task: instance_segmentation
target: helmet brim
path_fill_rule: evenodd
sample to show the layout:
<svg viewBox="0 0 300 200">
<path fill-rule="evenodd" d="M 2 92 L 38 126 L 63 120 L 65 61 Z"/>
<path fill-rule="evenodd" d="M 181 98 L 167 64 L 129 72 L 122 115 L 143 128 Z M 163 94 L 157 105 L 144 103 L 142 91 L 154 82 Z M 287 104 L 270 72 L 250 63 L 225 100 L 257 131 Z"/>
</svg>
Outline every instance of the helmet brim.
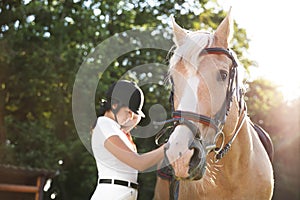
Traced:
<svg viewBox="0 0 300 200">
<path fill-rule="evenodd" d="M 145 118 L 145 114 L 140 110 L 136 111 L 134 111 L 134 113 L 142 117 L 143 118 Z"/>
</svg>

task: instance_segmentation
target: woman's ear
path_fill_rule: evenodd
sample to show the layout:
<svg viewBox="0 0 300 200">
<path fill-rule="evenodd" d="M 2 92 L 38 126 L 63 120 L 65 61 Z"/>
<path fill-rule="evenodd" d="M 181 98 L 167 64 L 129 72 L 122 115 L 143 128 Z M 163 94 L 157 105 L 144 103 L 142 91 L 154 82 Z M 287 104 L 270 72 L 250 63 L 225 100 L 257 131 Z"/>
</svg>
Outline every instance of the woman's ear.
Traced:
<svg viewBox="0 0 300 200">
<path fill-rule="evenodd" d="M 133 120 L 135 115 L 135 113 L 134 112 L 130 110 L 130 120 Z"/>
</svg>

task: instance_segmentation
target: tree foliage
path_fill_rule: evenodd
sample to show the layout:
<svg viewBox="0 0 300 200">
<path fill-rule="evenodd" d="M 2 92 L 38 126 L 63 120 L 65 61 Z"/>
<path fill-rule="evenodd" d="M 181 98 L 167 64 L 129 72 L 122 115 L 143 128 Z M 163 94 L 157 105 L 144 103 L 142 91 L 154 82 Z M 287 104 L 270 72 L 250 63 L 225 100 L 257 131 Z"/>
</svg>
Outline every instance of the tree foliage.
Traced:
<svg viewBox="0 0 300 200">
<path fill-rule="evenodd" d="M 50 0 L 22 1 L 18 0 L 10 1 L 6 0 L 0 2 L 0 129 L 0 153 L 1 163 L 55 169 L 60 171 L 60 175 L 54 179 L 51 190 L 45 195 L 45 199 L 49 199 L 49 194 L 56 193 L 58 199 L 88 199 L 95 186 L 97 177 L 95 165 L 92 155 L 86 150 L 79 139 L 74 125 L 72 113 L 72 91 L 77 71 L 89 53 L 100 43 L 106 39 L 118 33 L 133 29 L 155 30 L 159 36 L 171 41 L 171 33 L 168 21 L 170 15 L 174 15 L 178 23 L 187 29 L 199 29 L 214 30 L 224 17 L 226 13 L 221 10 L 215 1 L 208 1 L 194 2 L 157 0 L 153 1 L 121 0 L 112 1 L 108 0 L 99 1 L 67 0 Z M 151 49 L 139 49 L 118 57 L 101 76 L 101 83 L 98 87 L 95 101 L 98 109 L 98 103 L 111 83 L 121 77 L 136 66 L 152 63 L 160 63 L 167 64 L 167 51 Z M 265 84 L 257 83 L 251 83 L 248 101 L 251 116 L 256 117 L 270 127 L 274 124 L 268 117 L 274 108 L 282 106 L 279 93 L 274 93 L 275 89 Z M 145 110 L 147 115 L 150 107 L 157 103 L 169 108 L 167 89 L 161 76 L 162 81 L 156 84 L 143 86 L 146 98 Z M 232 47 L 246 68 L 253 64 L 250 60 L 242 56 L 247 50 L 249 40 L 244 29 L 239 28 L 235 23 L 235 33 Z M 155 176 L 155 172 L 142 174 L 139 179 L 142 185 L 138 199 L 152 199 Z M 152 138 L 136 139 L 140 152 L 144 152 L 156 148 Z M 134 71 L 128 78 L 138 81 L 147 81 L 151 75 L 147 73 L 134 75 Z M 108 55 L 113 52 L 109 45 L 103 55 Z M 278 131 L 280 127 L 274 126 L 270 131 Z M 146 125 L 150 122 L 146 120 L 141 123 Z"/>
</svg>

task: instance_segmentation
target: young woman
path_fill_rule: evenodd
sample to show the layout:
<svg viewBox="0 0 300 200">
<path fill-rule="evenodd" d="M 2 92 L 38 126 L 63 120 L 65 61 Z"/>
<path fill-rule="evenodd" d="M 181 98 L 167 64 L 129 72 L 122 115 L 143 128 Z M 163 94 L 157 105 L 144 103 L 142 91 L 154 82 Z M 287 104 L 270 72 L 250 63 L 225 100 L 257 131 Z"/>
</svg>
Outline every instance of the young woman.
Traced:
<svg viewBox="0 0 300 200">
<path fill-rule="evenodd" d="M 164 158 L 164 146 L 150 152 L 141 155 L 137 153 L 135 145 L 131 138 L 130 131 L 140 122 L 141 117 L 145 117 L 142 108 L 144 101 L 144 96 L 142 91 L 135 83 L 123 80 L 120 80 L 111 86 L 107 93 L 107 101 L 102 104 L 100 111 L 100 115 L 92 132 L 92 149 L 96 161 L 98 172 L 98 183 L 91 200 L 110 199 L 108 200 L 120 199 L 133 200 L 137 199 L 137 179 L 138 171 L 142 171 L 156 164 Z"/>
</svg>

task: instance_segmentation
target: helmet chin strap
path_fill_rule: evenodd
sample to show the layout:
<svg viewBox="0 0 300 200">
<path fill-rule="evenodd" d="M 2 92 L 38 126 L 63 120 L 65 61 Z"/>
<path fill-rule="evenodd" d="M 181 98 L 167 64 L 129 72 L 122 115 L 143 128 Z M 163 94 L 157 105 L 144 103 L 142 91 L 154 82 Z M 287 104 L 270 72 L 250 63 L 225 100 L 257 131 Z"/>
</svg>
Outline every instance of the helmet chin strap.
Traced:
<svg viewBox="0 0 300 200">
<path fill-rule="evenodd" d="M 111 109 L 114 115 L 115 121 L 122 127 L 120 128 L 125 128 L 130 126 L 125 126 L 120 124 L 117 117 L 117 113 L 118 113 L 122 106 L 119 106 L 117 103 L 117 107 L 115 109 Z M 125 124 L 129 122 L 130 120 L 130 118 L 129 118 L 122 124 Z"/>
<path fill-rule="evenodd" d="M 128 119 L 122 124 L 125 124 L 120 126 L 125 127 L 130 127 L 125 125 L 126 124 L 130 121 L 130 118 L 126 118 Z"/>
<path fill-rule="evenodd" d="M 114 115 L 115 121 L 120 125 L 117 118 L 117 114 L 119 111 L 121 107 L 121 105 L 120 107 L 117 103 L 117 106 L 114 110 L 113 108 L 111 109 Z"/>
</svg>

